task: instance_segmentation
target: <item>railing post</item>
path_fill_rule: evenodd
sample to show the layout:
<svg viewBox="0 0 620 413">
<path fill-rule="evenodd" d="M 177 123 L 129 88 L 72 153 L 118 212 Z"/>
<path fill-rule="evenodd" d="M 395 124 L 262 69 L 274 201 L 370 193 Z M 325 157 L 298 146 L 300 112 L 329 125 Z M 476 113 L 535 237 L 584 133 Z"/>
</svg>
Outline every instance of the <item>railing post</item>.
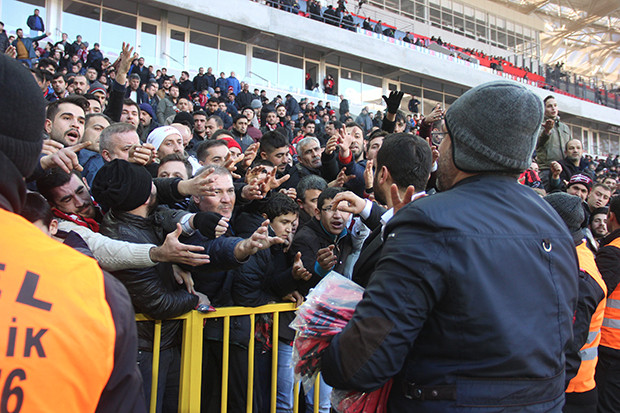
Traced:
<svg viewBox="0 0 620 413">
<path fill-rule="evenodd" d="M 203 318 L 195 310 L 188 313 L 184 322 L 182 348 L 181 368 L 180 375 L 179 401 L 178 410 L 183 413 L 200 411 L 201 399 L 202 359 L 203 335 Z"/>
</svg>

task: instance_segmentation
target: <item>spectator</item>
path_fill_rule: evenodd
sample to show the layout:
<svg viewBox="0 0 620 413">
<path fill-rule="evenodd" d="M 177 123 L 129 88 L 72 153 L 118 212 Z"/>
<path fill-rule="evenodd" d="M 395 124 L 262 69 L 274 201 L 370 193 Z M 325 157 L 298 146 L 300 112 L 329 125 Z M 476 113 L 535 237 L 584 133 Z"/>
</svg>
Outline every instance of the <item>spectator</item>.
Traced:
<svg viewBox="0 0 620 413">
<path fill-rule="evenodd" d="M 254 141 L 251 137 L 247 132 L 249 122 L 245 116 L 241 115 L 237 115 L 234 119 L 233 124 L 231 131 L 231 135 L 234 139 L 241 147 L 241 152 L 245 152 L 245 151 Z"/>
<path fill-rule="evenodd" d="M 516 176 L 528 166 L 543 116 L 543 104 L 535 94 L 513 82 L 502 81 L 484 84 L 471 89 L 453 103 L 447 112 L 441 131 L 445 137 L 440 144 L 438 194 L 417 200 L 399 211 L 386 225 L 381 258 L 371 281 L 347 326 L 333 338 L 321 359 L 322 373 L 326 382 L 338 388 L 368 391 L 377 389 L 393 377 L 393 389 L 411 389 L 390 394 L 389 407 L 395 411 L 459 410 L 456 393 L 438 396 L 446 387 L 477 404 L 511 405 L 518 400 L 511 398 L 517 388 L 519 403 L 534 411 L 561 410 L 564 403 L 564 377 L 565 350 L 571 342 L 571 335 L 542 334 L 525 346 L 520 338 L 537 325 L 537 331 L 571 331 L 577 296 L 578 265 L 573 239 L 550 206 L 516 181 Z M 524 242 L 538 254 L 547 254 L 555 265 L 550 267 L 547 260 L 531 259 Z M 497 399 L 496 389 L 492 396 L 484 388 L 492 381 L 507 398 Z M 372 340 L 373 333 L 360 332 L 368 322 L 382 331 Z M 467 315 L 463 317 L 462 306 L 444 298 L 454 293 L 467 308 Z M 450 252 L 451 259 L 441 263 L 433 258 L 439 251 Z M 486 132 L 480 133 L 478 116 L 485 121 Z M 470 354 L 457 360 L 450 356 L 463 351 Z M 490 150 L 485 155 L 475 149 L 483 146 Z M 549 240 L 541 242 L 542 227 Z M 536 381 L 511 379 L 537 377 Z M 512 214 L 514 210 L 530 212 L 526 214 Z M 432 262 L 433 270 L 421 267 Z M 511 329 L 496 328 L 510 323 Z M 467 385 L 459 380 L 468 376 Z M 540 379 L 550 383 L 541 386 Z M 401 376 L 406 371 L 413 375 Z"/>
<path fill-rule="evenodd" d="M 383 33 L 383 29 L 381 20 L 378 20 L 374 28 L 374 32 L 378 34 L 382 34 Z"/>
<path fill-rule="evenodd" d="M 127 77 L 129 81 L 128 84 L 129 87 L 126 90 L 125 94 L 125 98 L 130 99 L 135 102 L 139 105 L 148 100 L 148 97 L 145 91 L 141 89 L 140 84 L 141 80 L 139 74 L 133 73 Z"/>
<path fill-rule="evenodd" d="M 16 48 L 17 56 L 17 60 L 24 63 L 28 65 L 28 67 L 32 67 L 32 60 L 37 58 L 34 46 L 34 42 L 35 42 L 44 38 L 51 35 L 49 32 L 39 36 L 25 38 L 23 35 L 23 31 L 21 28 L 16 30 L 17 38 L 11 44 Z"/>
<path fill-rule="evenodd" d="M 226 90 L 231 90 L 232 87 L 232 91 L 236 96 L 240 91 L 240 85 L 239 81 L 235 76 L 235 72 L 231 72 L 230 76 L 226 79 L 227 83 L 226 86 Z"/>
<path fill-rule="evenodd" d="M 559 120 L 557 102 L 553 96 L 548 96 L 544 99 L 545 107 L 545 120 L 536 147 L 537 160 L 540 168 L 540 176 L 546 188 L 550 177 L 550 173 L 551 162 L 561 160 L 563 156 L 562 148 L 566 148 L 566 144 L 571 140 L 571 132 L 567 125 Z"/>
<path fill-rule="evenodd" d="M 179 87 L 176 85 L 171 85 L 169 91 L 169 95 L 162 98 L 158 104 L 157 111 L 157 119 L 160 124 L 165 124 L 166 119 L 170 117 L 175 115 L 179 110 L 176 105 L 177 105 L 179 98 Z"/>
<path fill-rule="evenodd" d="M 39 16 L 40 12 L 39 9 L 34 9 L 34 14 L 28 17 L 27 21 L 27 25 L 31 30 L 30 37 L 34 37 L 39 36 L 39 33 L 45 33 L 45 27 L 43 19 Z"/>
<path fill-rule="evenodd" d="M 179 98 L 191 99 L 191 95 L 194 91 L 194 87 L 192 81 L 189 80 L 189 72 L 186 71 L 182 71 L 178 84 L 179 90 Z"/>
<path fill-rule="evenodd" d="M 4 31 L 4 23 L 0 21 L 0 53 L 4 54 L 7 50 L 7 49 L 10 45 L 10 43 L 7 34 L 5 29 Z"/>
<path fill-rule="evenodd" d="M 599 248 L 600 242 L 608 233 L 606 224 L 608 212 L 608 208 L 606 207 L 595 209 L 590 216 L 588 226 L 585 230 L 586 242 L 591 251 L 596 254 Z"/>
</svg>

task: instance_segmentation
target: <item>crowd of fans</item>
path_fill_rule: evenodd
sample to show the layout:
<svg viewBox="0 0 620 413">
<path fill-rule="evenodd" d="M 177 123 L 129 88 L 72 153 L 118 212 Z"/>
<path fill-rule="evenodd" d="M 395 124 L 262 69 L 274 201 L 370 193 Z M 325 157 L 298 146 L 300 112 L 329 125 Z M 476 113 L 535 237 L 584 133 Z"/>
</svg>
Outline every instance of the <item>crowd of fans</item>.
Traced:
<svg viewBox="0 0 620 413">
<path fill-rule="evenodd" d="M 398 39 L 417 46 L 427 48 L 432 44 L 440 46 L 448 54 L 458 59 L 473 59 L 482 65 L 490 68 L 498 72 L 507 72 L 513 76 L 532 81 L 539 87 L 553 91 L 558 90 L 569 93 L 566 88 L 559 85 L 557 81 L 562 64 L 557 63 L 553 72 L 549 73 L 550 67 L 545 75 L 533 73 L 527 66 L 516 66 L 502 56 L 496 55 L 489 55 L 478 49 L 466 48 L 451 44 L 442 40 L 440 36 L 433 36 L 429 37 L 411 32 L 400 31 L 395 27 L 382 22 L 381 20 L 375 21 L 370 18 L 350 13 L 346 7 L 346 1 L 339 1 L 336 8 L 330 5 L 323 9 L 319 0 L 309 0 L 305 2 L 305 11 L 296 0 L 267 0 L 266 5 L 296 14 L 348 30 L 353 31 L 360 29 Z M 617 106 L 617 91 L 598 87 L 593 89 L 595 96 L 589 97 L 579 95 L 580 98 L 586 98 L 595 103 L 607 105 L 611 102 L 612 107 Z M 568 78 L 571 75 L 567 72 L 561 72 L 561 76 Z M 578 82 L 584 84 L 583 79 Z"/>
<path fill-rule="evenodd" d="M 357 117 L 350 113 L 348 100 L 341 95 L 339 108 L 291 96 L 270 96 L 231 75 L 201 68 L 193 80 L 185 70 L 178 79 L 164 68 L 155 71 L 125 43 L 116 62 L 104 58 L 96 42 L 92 48 L 79 36 L 71 43 L 64 33 L 61 40 L 42 49 L 35 43 L 46 35 L 27 38 L 20 29 L 6 52 L 29 68 L 47 102 L 44 143 L 36 170 L 28 179 L 30 192 L 24 216 L 50 235 L 95 257 L 103 269 L 111 271 L 128 289 L 136 312 L 158 319 L 169 319 L 194 309 L 209 311 L 231 305 L 253 306 L 286 301 L 299 302 L 331 269 L 355 280 L 354 265 L 364 250 L 366 237 L 381 224 L 370 225 L 368 205 L 399 203 L 376 189 L 385 172 L 405 161 L 395 142 L 413 138 L 432 155 L 429 166 L 436 163 L 443 133 L 439 127 L 445 112 L 439 104 L 425 117 L 418 112 L 419 101 L 413 97 L 406 111 L 399 109 L 403 93 L 393 92 L 384 98 L 388 108 L 373 115 L 366 107 Z M 562 191 L 582 198 L 588 246 L 595 252 L 608 233 L 605 224 L 609 199 L 618 194 L 618 155 L 596 160 L 584 155 L 580 140 L 571 137 L 569 128 L 560 121 L 554 97 L 545 99 L 545 117 L 534 160 L 518 180 L 542 194 Z M 161 352 L 158 403 L 166 411 L 176 411 L 180 360 L 180 322 L 165 321 L 162 328 Z M 232 321 L 229 378 L 229 411 L 245 410 L 249 319 L 239 316 Z M 205 324 L 203 406 L 207 409 L 219 410 L 220 399 L 222 320 L 212 319 Z M 278 407 L 292 409 L 291 331 L 283 314 L 280 324 Z M 153 339 L 152 326 L 140 322 L 138 357 L 146 396 L 149 400 Z M 258 320 L 258 358 L 270 358 L 270 318 Z M 257 370 L 253 406 L 268 406 L 268 370 Z M 436 193 L 435 167 L 415 186 L 417 196 Z M 320 411 L 329 410 L 329 387 L 322 382 Z"/>
</svg>

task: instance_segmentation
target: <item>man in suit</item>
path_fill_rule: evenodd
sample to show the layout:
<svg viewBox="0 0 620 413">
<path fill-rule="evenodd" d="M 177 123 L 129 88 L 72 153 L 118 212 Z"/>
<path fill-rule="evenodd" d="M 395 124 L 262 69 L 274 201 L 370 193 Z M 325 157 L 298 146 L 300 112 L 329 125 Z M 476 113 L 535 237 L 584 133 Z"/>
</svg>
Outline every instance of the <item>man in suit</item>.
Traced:
<svg viewBox="0 0 620 413">
<path fill-rule="evenodd" d="M 432 154 L 428 143 L 419 137 L 408 133 L 398 133 L 386 136 L 383 144 L 376 157 L 376 166 L 373 179 L 373 189 L 377 202 L 372 202 L 361 198 L 349 191 L 337 194 L 332 201 L 332 207 L 338 204 L 338 209 L 359 215 L 372 232 L 365 241 L 358 259 L 354 267 L 352 279 L 363 287 L 367 286 L 378 259 L 383 242 L 382 236 L 383 228 L 396 212 L 407 203 L 426 195 L 424 189 L 430 176 L 432 163 Z M 387 205 L 387 209 L 380 205 Z"/>
</svg>

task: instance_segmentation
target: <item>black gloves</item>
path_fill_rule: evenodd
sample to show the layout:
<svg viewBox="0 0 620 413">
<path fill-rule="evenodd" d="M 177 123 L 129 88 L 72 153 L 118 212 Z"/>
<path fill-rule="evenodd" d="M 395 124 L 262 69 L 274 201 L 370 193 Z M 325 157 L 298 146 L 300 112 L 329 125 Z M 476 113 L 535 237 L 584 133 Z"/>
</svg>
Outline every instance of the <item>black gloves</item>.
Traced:
<svg viewBox="0 0 620 413">
<path fill-rule="evenodd" d="M 397 113 L 400 106 L 401 101 L 405 93 L 401 91 L 391 91 L 388 98 L 384 94 L 382 97 L 386 103 L 387 107 L 387 112 L 393 114 Z"/>
<path fill-rule="evenodd" d="M 217 213 L 209 212 L 199 212 L 195 214 L 193 221 L 194 228 L 200 231 L 202 235 L 210 239 L 215 239 L 215 229 L 218 223 L 223 216 Z"/>
</svg>

